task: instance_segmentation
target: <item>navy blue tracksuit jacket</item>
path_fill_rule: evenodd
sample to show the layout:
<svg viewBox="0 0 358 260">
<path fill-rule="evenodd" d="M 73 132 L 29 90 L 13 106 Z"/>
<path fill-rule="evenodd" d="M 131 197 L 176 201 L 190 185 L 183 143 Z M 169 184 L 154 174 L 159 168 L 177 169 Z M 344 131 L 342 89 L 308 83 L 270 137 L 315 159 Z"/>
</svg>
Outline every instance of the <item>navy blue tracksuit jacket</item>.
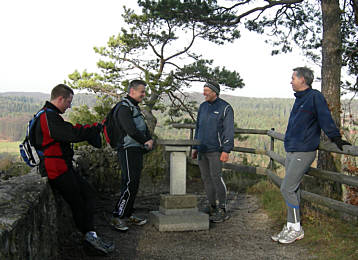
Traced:
<svg viewBox="0 0 358 260">
<path fill-rule="evenodd" d="M 198 149 L 198 152 L 225 152 L 229 153 L 233 149 L 234 145 L 234 113 L 232 107 L 227 102 L 222 99 L 218 97 L 215 101 L 211 102 L 203 102 L 199 107 L 196 125 L 195 138 L 200 141 L 200 145 L 197 147 L 193 147 L 194 149 Z"/>
<path fill-rule="evenodd" d="M 325 99 L 320 91 L 309 88 L 304 91 L 295 93 L 296 100 L 291 111 L 287 128 L 285 135 L 284 144 L 286 152 L 303 152 L 314 151 L 317 149 L 320 142 L 321 128 L 329 138 L 340 136 L 339 130 L 333 120 Z"/>
</svg>

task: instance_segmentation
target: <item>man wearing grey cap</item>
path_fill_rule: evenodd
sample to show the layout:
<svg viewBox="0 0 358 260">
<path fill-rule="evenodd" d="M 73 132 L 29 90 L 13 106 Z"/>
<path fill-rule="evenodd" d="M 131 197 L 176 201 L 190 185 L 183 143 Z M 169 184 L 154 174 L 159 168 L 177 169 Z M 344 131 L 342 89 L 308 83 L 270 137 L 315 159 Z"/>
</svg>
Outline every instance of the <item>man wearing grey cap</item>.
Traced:
<svg viewBox="0 0 358 260">
<path fill-rule="evenodd" d="M 200 140 L 200 145 L 193 147 L 192 159 L 198 158 L 198 162 L 207 197 L 209 203 L 205 211 L 209 216 L 210 221 L 217 223 L 227 220 L 229 216 L 226 211 L 226 197 L 227 189 L 222 177 L 222 163 L 228 160 L 230 151 L 234 148 L 234 113 L 231 105 L 219 97 L 220 91 L 220 85 L 214 82 L 207 82 L 204 86 L 204 91 L 205 101 L 199 107 L 196 124 L 195 139 Z M 217 205 L 216 200 L 220 203 Z"/>
</svg>

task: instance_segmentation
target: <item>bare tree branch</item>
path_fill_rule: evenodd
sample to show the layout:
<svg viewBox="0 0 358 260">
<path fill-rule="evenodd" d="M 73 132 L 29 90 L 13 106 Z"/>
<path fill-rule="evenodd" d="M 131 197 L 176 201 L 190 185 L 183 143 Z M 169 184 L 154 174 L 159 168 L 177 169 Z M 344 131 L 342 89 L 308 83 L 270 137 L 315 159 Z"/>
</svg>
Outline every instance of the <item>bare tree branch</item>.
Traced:
<svg viewBox="0 0 358 260">
<path fill-rule="evenodd" d="M 195 115 L 190 108 L 188 108 L 181 98 L 175 95 L 173 91 L 170 91 L 168 94 L 168 95 L 172 102 L 173 101 L 175 100 L 175 101 L 179 102 L 179 103 L 184 110 L 188 113 L 192 120 L 195 120 Z M 181 94 L 185 97 L 186 97 L 181 91 L 180 94 Z"/>
<path fill-rule="evenodd" d="M 203 22 L 207 22 L 208 24 L 217 25 L 225 24 L 226 26 L 230 26 L 235 25 L 240 23 L 241 19 L 249 15 L 259 11 L 261 13 L 267 9 L 271 8 L 275 6 L 287 6 L 300 3 L 304 1 L 302 0 L 283 0 L 281 1 L 267 1 L 268 4 L 264 6 L 258 7 L 256 7 L 245 12 L 237 16 L 234 20 L 230 22 L 226 21 L 227 22 L 221 21 L 214 21 L 210 20 L 210 18 L 203 20 Z M 244 4 L 249 2 L 251 1 L 246 1 L 243 3 L 236 4 L 229 8 L 227 8 L 226 12 L 233 10 L 236 7 L 242 4 Z"/>
<path fill-rule="evenodd" d="M 195 25 L 193 25 L 192 32 L 192 37 L 191 41 L 188 46 L 184 47 L 184 50 L 170 56 L 163 60 L 166 61 L 167 61 L 175 57 L 183 54 L 187 52 L 192 46 L 197 36 L 195 34 Z"/>
</svg>

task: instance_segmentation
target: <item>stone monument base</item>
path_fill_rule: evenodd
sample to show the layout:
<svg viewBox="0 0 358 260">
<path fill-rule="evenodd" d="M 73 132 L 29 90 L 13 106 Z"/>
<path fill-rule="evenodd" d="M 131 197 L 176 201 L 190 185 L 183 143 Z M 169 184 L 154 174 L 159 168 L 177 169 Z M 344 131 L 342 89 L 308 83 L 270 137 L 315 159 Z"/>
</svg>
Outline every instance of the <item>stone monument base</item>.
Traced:
<svg viewBox="0 0 358 260">
<path fill-rule="evenodd" d="M 197 206 L 197 199 L 195 195 L 188 194 L 182 195 L 166 195 L 162 194 L 160 197 L 160 204 L 159 211 L 150 211 L 150 222 L 160 231 L 186 231 L 209 230 L 209 216 L 206 214 L 198 211 Z"/>
</svg>

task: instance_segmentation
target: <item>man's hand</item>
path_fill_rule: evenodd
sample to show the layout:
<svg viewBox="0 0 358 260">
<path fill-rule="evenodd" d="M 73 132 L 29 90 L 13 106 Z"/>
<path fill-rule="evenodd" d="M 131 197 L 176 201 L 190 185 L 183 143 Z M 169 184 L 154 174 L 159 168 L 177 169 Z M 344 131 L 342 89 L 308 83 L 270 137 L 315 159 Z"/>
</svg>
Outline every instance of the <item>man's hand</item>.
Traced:
<svg viewBox="0 0 358 260">
<path fill-rule="evenodd" d="M 192 159 L 196 159 L 198 154 L 198 151 L 197 150 L 193 150 L 192 153 Z"/>
<path fill-rule="evenodd" d="M 229 158 L 229 154 L 225 152 L 222 152 L 220 157 L 220 161 L 225 162 L 227 162 Z"/>
<path fill-rule="evenodd" d="M 332 140 L 332 143 L 333 141 L 342 152 L 343 150 L 343 145 L 351 145 L 350 143 L 344 140 L 342 140 L 342 139 L 339 135 L 338 137 L 334 137 L 330 140 Z"/>
<path fill-rule="evenodd" d="M 152 139 L 151 139 L 144 143 L 144 146 L 147 147 L 147 150 L 152 150 L 153 148 L 153 143 L 154 143 Z"/>
</svg>

